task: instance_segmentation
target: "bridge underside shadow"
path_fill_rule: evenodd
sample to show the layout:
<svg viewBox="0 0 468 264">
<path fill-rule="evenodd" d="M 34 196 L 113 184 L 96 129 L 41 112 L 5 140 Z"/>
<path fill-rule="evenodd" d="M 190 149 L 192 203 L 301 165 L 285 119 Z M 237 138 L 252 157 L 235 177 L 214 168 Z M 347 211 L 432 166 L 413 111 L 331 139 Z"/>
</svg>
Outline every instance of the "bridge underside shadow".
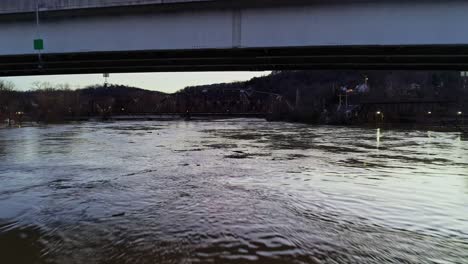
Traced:
<svg viewBox="0 0 468 264">
<path fill-rule="evenodd" d="M 468 45 L 440 45 L 432 46 L 424 45 L 422 46 L 339 46 L 284 48 L 210 49 L 160 51 L 94 52 L 57 54 L 27 55 L 0 56 L 0 76 L 42 75 L 96 73 L 151 72 L 215 71 L 252 71 L 275 70 L 303 70 L 326 69 L 397 69 L 420 70 L 468 70 Z"/>
</svg>

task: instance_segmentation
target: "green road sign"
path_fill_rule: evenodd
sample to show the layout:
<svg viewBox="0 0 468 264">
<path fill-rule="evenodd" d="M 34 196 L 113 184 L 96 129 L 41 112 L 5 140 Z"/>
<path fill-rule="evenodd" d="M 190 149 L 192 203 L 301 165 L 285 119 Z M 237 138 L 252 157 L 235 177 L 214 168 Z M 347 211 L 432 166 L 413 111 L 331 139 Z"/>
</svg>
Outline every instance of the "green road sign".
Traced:
<svg viewBox="0 0 468 264">
<path fill-rule="evenodd" d="M 44 48 L 44 43 L 43 39 L 34 39 L 34 49 L 37 50 L 43 50 Z"/>
</svg>

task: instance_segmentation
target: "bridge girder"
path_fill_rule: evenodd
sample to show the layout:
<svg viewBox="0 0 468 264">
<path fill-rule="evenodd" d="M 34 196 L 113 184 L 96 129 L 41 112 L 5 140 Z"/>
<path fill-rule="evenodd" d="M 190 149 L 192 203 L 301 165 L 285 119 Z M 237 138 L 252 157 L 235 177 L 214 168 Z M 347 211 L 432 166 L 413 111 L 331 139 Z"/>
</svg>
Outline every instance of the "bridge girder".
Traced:
<svg viewBox="0 0 468 264">
<path fill-rule="evenodd" d="M 468 34 L 463 34 L 468 18 L 463 10 L 468 10 L 466 1 L 387 1 L 342 0 L 326 1 L 243 1 L 201 0 L 201 2 L 174 0 L 162 4 L 138 5 L 123 12 L 121 7 L 98 8 L 94 11 L 83 8 L 68 10 L 47 10 L 40 13 L 40 27 L 36 26 L 33 14 L 0 15 L 0 35 L 5 36 L 0 43 L 0 76 L 20 75 L 116 72 L 257 70 L 314 69 L 445 69 L 464 70 L 468 68 Z M 37 38 L 44 39 L 45 49 L 39 53 L 33 50 L 32 41 Z M 207 8 L 194 9 L 194 6 Z"/>
</svg>

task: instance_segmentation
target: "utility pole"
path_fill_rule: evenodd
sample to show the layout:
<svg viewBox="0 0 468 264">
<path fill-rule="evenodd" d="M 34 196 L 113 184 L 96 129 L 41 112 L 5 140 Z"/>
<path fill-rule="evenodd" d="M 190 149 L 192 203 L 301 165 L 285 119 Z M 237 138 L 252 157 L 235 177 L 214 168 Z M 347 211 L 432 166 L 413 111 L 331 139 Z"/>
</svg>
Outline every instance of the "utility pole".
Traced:
<svg viewBox="0 0 468 264">
<path fill-rule="evenodd" d="M 339 103 L 338 108 L 341 109 L 342 103 L 342 94 L 337 95 L 339 96 Z"/>
<path fill-rule="evenodd" d="M 300 106 L 300 98 L 301 100 L 300 95 L 301 97 L 300 93 L 300 89 L 298 88 L 296 88 L 296 99 L 295 106 L 295 110 L 298 111 Z"/>
<path fill-rule="evenodd" d="M 347 111 L 348 107 L 348 92 L 346 92 L 345 97 L 345 108 Z"/>
<path fill-rule="evenodd" d="M 110 73 L 105 73 L 103 74 L 104 80 L 104 88 L 107 88 L 108 86 L 108 79 L 110 75 L 108 74 Z"/>
<path fill-rule="evenodd" d="M 38 56 L 38 68 L 42 69 L 42 51 L 44 48 L 44 42 L 42 38 L 41 40 L 40 27 L 40 13 L 39 15 L 40 9 L 40 0 L 36 0 L 36 8 L 35 12 L 36 20 L 36 39 L 34 39 L 34 48 L 37 52 Z"/>
</svg>

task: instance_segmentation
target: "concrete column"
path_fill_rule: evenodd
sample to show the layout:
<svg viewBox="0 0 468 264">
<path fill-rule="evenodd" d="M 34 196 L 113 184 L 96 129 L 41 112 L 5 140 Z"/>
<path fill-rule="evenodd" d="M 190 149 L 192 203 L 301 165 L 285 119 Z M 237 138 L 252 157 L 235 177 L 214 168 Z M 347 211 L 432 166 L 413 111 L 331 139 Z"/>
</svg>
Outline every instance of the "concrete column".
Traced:
<svg viewBox="0 0 468 264">
<path fill-rule="evenodd" d="M 235 48 L 240 48 L 242 43 L 242 13 L 240 9 L 235 9 L 233 10 L 232 27 L 232 46 Z"/>
</svg>

